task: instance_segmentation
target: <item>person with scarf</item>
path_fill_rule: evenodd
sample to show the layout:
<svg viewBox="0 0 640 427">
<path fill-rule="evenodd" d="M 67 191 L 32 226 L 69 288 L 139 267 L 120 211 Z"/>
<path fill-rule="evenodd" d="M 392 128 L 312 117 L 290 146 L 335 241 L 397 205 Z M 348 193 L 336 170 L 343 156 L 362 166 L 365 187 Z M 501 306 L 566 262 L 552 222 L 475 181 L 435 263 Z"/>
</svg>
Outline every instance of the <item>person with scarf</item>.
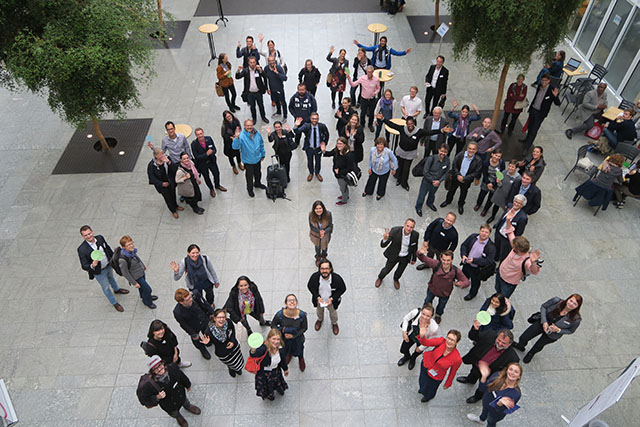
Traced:
<svg viewBox="0 0 640 427">
<path fill-rule="evenodd" d="M 290 294 L 285 297 L 285 307 L 275 314 L 271 323 L 273 328 L 279 330 L 282 334 L 284 340 L 285 360 L 288 365 L 292 358 L 296 356 L 299 360 L 299 367 L 301 372 L 305 372 L 306 366 L 304 358 L 304 351 L 305 333 L 308 327 L 307 314 L 298 307 L 298 302 L 297 298 L 294 294 Z"/>
<path fill-rule="evenodd" d="M 374 110 L 374 115 L 376 118 L 376 129 L 374 137 L 374 140 L 377 140 L 382 130 L 384 120 L 391 120 L 394 116 L 397 116 L 397 104 L 390 89 L 386 89 L 383 95 L 378 102 Z M 385 130 L 386 139 L 389 140 L 390 136 L 389 132 Z"/>
<path fill-rule="evenodd" d="M 244 166 L 241 161 L 240 151 L 233 148 L 232 145 L 236 130 L 241 127 L 239 120 L 233 115 L 231 111 L 226 110 L 222 112 L 223 119 L 221 129 L 221 135 L 223 139 L 224 147 L 223 152 L 228 159 L 234 174 L 238 174 L 238 168 L 243 171 L 245 170 Z M 236 162 L 237 160 L 238 167 L 236 167 Z"/>
<path fill-rule="evenodd" d="M 391 55 L 398 56 L 403 56 L 411 52 L 412 48 L 409 48 L 404 51 L 397 51 L 387 46 L 387 36 L 381 36 L 378 45 L 368 46 L 361 45 L 357 40 L 353 40 L 354 44 L 358 46 L 358 48 L 362 48 L 366 51 L 373 52 L 370 62 L 376 69 L 385 69 L 389 70 L 391 67 Z"/>
<path fill-rule="evenodd" d="M 174 176 L 177 168 L 177 164 L 172 164 L 161 148 L 157 147 L 153 149 L 153 158 L 148 165 L 147 172 L 150 185 L 154 185 L 157 192 L 162 195 L 165 202 L 173 217 L 177 219 L 180 217 L 177 212 L 185 208 L 178 206 L 176 198 Z"/>
<path fill-rule="evenodd" d="M 334 58 L 332 57 L 335 47 L 332 45 L 326 58 L 332 65 L 329 72 L 329 79 L 326 81 L 331 91 L 332 109 L 336 109 L 335 98 L 337 92 L 338 94 L 338 99 L 341 103 L 346 85 L 346 74 L 348 71 L 349 62 L 346 58 L 346 49 L 340 49 L 338 58 Z"/>
<path fill-rule="evenodd" d="M 232 145 L 234 149 L 240 150 L 243 163 L 245 167 L 245 174 L 247 190 L 250 197 L 254 198 L 254 187 L 265 190 L 266 186 L 261 183 L 261 162 L 265 156 L 264 142 L 260 133 L 255 130 L 253 120 L 247 119 L 244 123 L 244 130 L 240 131 L 240 127 L 236 129 Z"/>
<path fill-rule="evenodd" d="M 221 87 L 225 97 L 226 104 L 231 112 L 239 111 L 240 107 L 235 103 L 236 101 L 237 93 L 234 85 L 234 81 L 232 75 L 232 67 L 229 61 L 229 59 L 226 53 L 220 53 L 218 57 L 218 65 L 216 71 L 219 86 Z"/>
<path fill-rule="evenodd" d="M 195 244 L 190 244 L 187 249 L 187 256 L 178 264 L 174 261 L 170 261 L 170 267 L 174 272 L 174 281 L 178 281 L 186 273 L 185 279 L 189 290 L 197 290 L 206 295 L 206 300 L 213 308 L 214 304 L 214 292 L 213 287 L 218 288 L 220 285 L 216 272 L 211 261 L 211 258 L 205 255 L 201 255 L 199 246 Z"/>
<path fill-rule="evenodd" d="M 227 312 L 223 309 L 214 310 L 213 321 L 209 326 L 211 341 L 213 343 L 215 354 L 221 362 L 227 366 L 230 376 L 242 375 L 242 370 L 244 366 L 244 359 L 241 351 L 240 346 L 235 334 L 235 327 L 232 321 L 227 318 Z"/>
<path fill-rule="evenodd" d="M 251 335 L 253 332 L 248 322 L 249 315 L 259 321 L 260 326 L 270 326 L 271 322 L 264 319 L 264 311 L 265 313 L 264 303 L 256 284 L 247 277 L 243 275 L 238 278 L 235 284 L 230 291 L 229 295 L 224 307 L 229 314 L 231 320 L 235 323 L 241 323 L 247 331 L 247 335 Z"/>
<path fill-rule="evenodd" d="M 404 126 L 396 124 L 386 119 L 383 121 L 385 125 L 400 132 L 399 146 L 396 149 L 396 154 L 398 161 L 398 167 L 396 175 L 397 185 L 402 186 L 405 190 L 409 191 L 408 179 L 412 161 L 417 157 L 418 145 L 419 141 L 428 133 L 423 129 L 416 128 L 415 118 L 408 117 Z"/>
<path fill-rule="evenodd" d="M 290 163 L 292 155 L 292 151 L 291 147 L 293 147 L 295 143 L 295 135 L 288 123 L 285 123 L 283 132 L 283 123 L 277 120 L 274 124 L 274 131 L 268 125 L 266 129 L 268 136 L 268 140 L 273 143 L 273 149 L 277 157 L 280 164 L 285 168 L 287 177 L 287 182 L 290 182 Z"/>
<path fill-rule="evenodd" d="M 375 141 L 375 146 L 370 149 L 369 167 L 368 171 L 369 175 L 362 197 L 373 194 L 377 181 L 379 180 L 376 196 L 376 200 L 380 200 L 385 195 L 386 191 L 387 182 L 390 174 L 395 175 L 398 167 L 398 161 L 393 151 L 388 148 L 388 140 L 384 138 L 377 138 Z"/>
<path fill-rule="evenodd" d="M 452 102 L 452 108 L 447 114 L 448 117 L 454 120 L 453 128 L 453 132 L 449 134 L 448 141 L 449 153 L 453 154 L 454 146 L 456 154 L 462 150 L 468 133 L 471 122 L 479 120 L 481 117 L 478 109 L 475 104 L 471 104 L 476 114 L 470 114 L 470 109 L 468 105 L 463 105 L 460 113 L 456 113 L 455 110 L 458 106 L 458 102 L 454 99 Z"/>
<path fill-rule="evenodd" d="M 145 273 L 146 267 L 141 259 L 137 254 L 138 250 L 134 245 L 132 238 L 128 235 L 124 235 L 120 240 L 121 251 L 118 263 L 123 277 L 133 286 L 138 289 L 141 298 L 144 305 L 152 309 L 158 308 L 153 302 L 159 297 L 152 295 L 152 289 L 146 280 Z"/>
<path fill-rule="evenodd" d="M 178 194 L 183 197 L 185 201 L 193 210 L 197 214 L 202 215 L 205 211 L 205 209 L 198 206 L 198 202 L 202 200 L 202 196 L 199 187 L 201 181 L 199 177 L 199 173 L 192 161 L 190 159 L 188 153 L 183 152 L 180 157 L 180 162 L 176 171 L 175 179 Z"/>
<path fill-rule="evenodd" d="M 359 122 L 359 117 L 357 113 L 352 114 L 348 123 L 339 132 L 339 136 L 343 137 L 347 140 L 347 144 L 349 147 L 349 155 L 356 166 L 363 159 L 364 155 L 363 143 L 365 138 L 364 133 L 364 127 Z"/>
</svg>

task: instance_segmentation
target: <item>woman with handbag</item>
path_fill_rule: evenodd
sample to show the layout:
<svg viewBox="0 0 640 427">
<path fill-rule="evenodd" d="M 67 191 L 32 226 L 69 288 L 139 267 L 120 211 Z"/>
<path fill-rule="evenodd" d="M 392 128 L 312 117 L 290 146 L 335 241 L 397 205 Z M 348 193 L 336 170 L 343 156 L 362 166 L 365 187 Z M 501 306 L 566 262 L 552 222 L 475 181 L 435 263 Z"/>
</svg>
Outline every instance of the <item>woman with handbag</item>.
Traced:
<svg viewBox="0 0 640 427">
<path fill-rule="evenodd" d="M 339 132 L 339 136 L 343 137 L 347 140 L 347 144 L 349 148 L 349 156 L 356 165 L 364 159 L 364 152 L 363 145 L 365 137 L 364 134 L 364 128 L 360 123 L 358 114 L 354 112 L 351 116 L 348 123 Z"/>
<path fill-rule="evenodd" d="M 290 182 L 290 163 L 292 155 L 292 148 L 295 147 L 295 135 L 288 123 L 285 123 L 283 132 L 283 126 L 281 121 L 274 121 L 274 128 L 273 132 L 269 126 L 266 127 L 269 142 L 273 142 L 273 149 L 277 157 L 280 164 L 285 168 L 287 177 L 287 182 Z"/>
<path fill-rule="evenodd" d="M 257 359 L 261 359 L 259 369 L 255 376 L 255 383 L 256 395 L 260 397 L 264 400 L 274 401 L 276 391 L 282 396 L 288 387 L 282 375 L 288 376 L 288 365 L 286 361 L 286 353 L 284 348 L 282 348 L 282 341 L 280 331 L 272 328 L 269 332 L 265 341 L 259 348 L 250 350 L 251 357 Z"/>
<path fill-rule="evenodd" d="M 433 338 L 439 336 L 439 327 L 438 323 L 432 320 L 434 313 L 434 309 L 431 304 L 427 304 L 420 308 L 417 308 L 412 310 L 404 316 L 401 326 L 403 341 L 400 348 L 403 357 L 398 360 L 397 365 L 402 366 L 408 361 L 408 367 L 410 371 L 414 368 L 417 357 L 423 352 L 426 347 L 420 345 L 419 338 Z M 415 343 L 416 347 L 413 353 L 410 352 L 411 348 Z"/>
<path fill-rule="evenodd" d="M 229 314 L 231 320 L 235 323 L 241 323 L 247 331 L 247 335 L 251 335 L 253 332 L 248 322 L 249 315 L 259 321 L 260 326 L 270 326 L 270 322 L 264 319 L 264 313 L 265 309 L 263 300 L 256 284 L 247 277 L 243 275 L 238 278 L 235 284 L 229 292 L 229 296 L 224 307 Z"/>
<path fill-rule="evenodd" d="M 488 427 L 493 427 L 507 415 L 518 409 L 517 403 L 521 396 L 520 383 L 522 376 L 522 367 L 516 362 L 512 362 L 499 372 L 490 375 L 490 369 L 486 363 L 479 363 L 478 366 L 482 376 L 479 382 L 479 389 L 484 392 L 482 400 L 482 412 L 480 416 L 473 414 L 467 414 L 467 418 L 472 421 L 482 424 L 486 421 Z"/>
<path fill-rule="evenodd" d="M 232 113 L 241 110 L 239 106 L 235 104 L 237 93 L 234 85 L 234 81 L 232 75 L 232 67 L 226 53 L 221 53 L 218 57 L 218 65 L 216 71 L 218 80 L 217 84 L 222 91 L 224 95 L 227 106 Z"/>
<path fill-rule="evenodd" d="M 318 266 L 322 260 L 326 259 L 327 255 L 328 246 L 333 229 L 332 215 L 331 212 L 326 209 L 322 201 L 317 200 L 312 204 L 312 209 L 308 216 L 310 231 L 309 236 L 315 248 L 315 252 L 316 266 Z"/>
<path fill-rule="evenodd" d="M 331 45 L 326 60 L 332 63 L 332 65 L 329 72 L 327 80 L 327 85 L 331 91 L 332 109 L 336 109 L 335 97 L 337 92 L 339 103 L 341 103 L 346 85 L 346 74 L 348 70 L 349 62 L 346 58 L 346 49 L 340 49 L 338 58 L 334 58 L 332 55 L 335 49 L 333 45 Z"/>
<path fill-rule="evenodd" d="M 490 330 L 501 331 L 506 329 L 513 330 L 513 319 L 515 315 L 515 310 L 508 299 L 499 293 L 494 293 L 493 295 L 486 299 L 480 309 L 482 311 L 487 311 L 491 317 L 491 320 L 489 324 L 480 326 L 479 331 Z"/>
<path fill-rule="evenodd" d="M 304 372 L 306 365 L 304 358 L 304 346 L 305 338 L 304 334 L 308 328 L 307 315 L 305 312 L 298 308 L 298 302 L 297 297 L 293 294 L 288 294 L 285 299 L 285 307 L 276 313 L 272 321 L 272 327 L 279 330 L 282 334 L 284 338 L 285 361 L 288 365 L 292 357 L 297 357 L 299 361 L 300 372 Z"/>
<path fill-rule="evenodd" d="M 461 357 L 456 347 L 462 337 L 459 331 L 452 329 L 447 334 L 446 338 L 434 338 L 430 339 L 418 337 L 420 344 L 427 347 L 434 347 L 432 350 L 423 352 L 423 362 L 421 366 L 419 378 L 419 391 L 423 396 L 420 402 L 427 402 L 434 398 L 439 386 L 449 371 L 444 387 L 445 390 L 450 387 L 457 371 L 462 363 Z"/>
<path fill-rule="evenodd" d="M 355 170 L 355 166 L 350 155 L 349 156 L 350 151 L 347 139 L 343 137 L 339 137 L 336 143 L 336 147 L 328 152 L 326 149 L 326 144 L 321 144 L 321 151 L 325 157 L 333 157 L 333 170 L 339 186 L 341 193 L 336 204 L 339 206 L 347 204 L 349 199 L 349 184 L 347 180 L 347 174 Z"/>
<path fill-rule="evenodd" d="M 527 93 L 527 86 L 523 84 L 525 77 L 523 74 L 519 74 L 516 81 L 510 85 L 507 91 L 507 96 L 504 103 L 504 109 L 503 118 L 500 126 L 500 130 L 495 130 L 497 134 L 502 134 L 507 126 L 507 122 L 509 121 L 509 116 L 511 116 L 511 121 L 508 127 L 508 136 L 512 135 L 519 115 L 527 106 L 528 102 L 526 101 Z"/>
<path fill-rule="evenodd" d="M 199 187 L 200 183 L 201 183 L 197 169 L 191 160 L 188 153 L 183 152 L 180 156 L 180 162 L 176 171 L 175 180 L 177 188 L 177 194 L 183 197 L 185 201 L 193 210 L 197 214 L 202 215 L 205 211 L 205 209 L 198 206 L 198 202 L 202 200 L 202 196 Z"/>
<path fill-rule="evenodd" d="M 176 363 L 181 368 L 191 367 L 192 363 L 185 360 L 181 360 L 180 356 L 180 352 L 178 348 L 178 341 L 176 336 L 165 323 L 160 320 L 156 319 L 151 322 L 147 336 L 148 340 L 140 345 L 147 356 L 151 357 L 155 355 L 159 356 L 165 364 Z"/>
<path fill-rule="evenodd" d="M 375 141 L 375 146 L 370 149 L 369 164 L 368 172 L 369 176 L 362 197 L 373 194 L 377 182 L 379 179 L 376 196 L 376 200 L 380 200 L 385 195 L 386 191 L 387 182 L 390 174 L 395 175 L 398 165 L 398 161 L 393 151 L 388 148 L 388 140 L 384 138 L 377 138 Z"/>
<path fill-rule="evenodd" d="M 228 159 L 235 175 L 239 174 L 238 169 L 236 166 L 236 161 L 240 170 L 244 171 L 244 166 L 241 161 L 240 151 L 233 149 L 232 145 L 235 134 L 237 128 L 241 128 L 241 125 L 238 119 L 233 115 L 231 111 L 226 110 L 222 112 L 223 119 L 221 129 L 221 135 L 223 139 L 224 147 L 223 152 Z"/>
<path fill-rule="evenodd" d="M 232 321 L 228 319 L 226 310 L 221 309 L 214 310 L 213 321 L 209 326 L 211 341 L 214 345 L 215 353 L 219 360 L 227 366 L 231 377 L 236 377 L 236 375 L 242 375 L 242 370 L 244 366 L 244 359 L 241 351 L 240 346 L 235 334 L 235 327 Z"/>
<path fill-rule="evenodd" d="M 539 335 L 541 336 L 531 349 L 525 356 L 523 360 L 524 363 L 529 363 L 535 354 L 539 352 L 547 345 L 557 341 L 564 335 L 572 334 L 576 331 L 580 324 L 581 320 L 580 310 L 583 300 L 580 294 L 575 293 L 563 300 L 558 297 L 551 298 L 541 305 L 540 312 L 533 315 L 528 319 L 531 324 L 520 337 L 518 341 L 513 344 L 514 348 L 524 352 L 527 344 L 530 340 Z"/>
<path fill-rule="evenodd" d="M 535 184 L 539 179 L 544 171 L 546 164 L 543 154 L 543 147 L 539 146 L 534 146 L 532 152 L 525 157 L 518 165 L 519 167 L 518 173 L 521 175 L 527 171 L 533 175 L 532 179 L 532 183 Z"/>
</svg>

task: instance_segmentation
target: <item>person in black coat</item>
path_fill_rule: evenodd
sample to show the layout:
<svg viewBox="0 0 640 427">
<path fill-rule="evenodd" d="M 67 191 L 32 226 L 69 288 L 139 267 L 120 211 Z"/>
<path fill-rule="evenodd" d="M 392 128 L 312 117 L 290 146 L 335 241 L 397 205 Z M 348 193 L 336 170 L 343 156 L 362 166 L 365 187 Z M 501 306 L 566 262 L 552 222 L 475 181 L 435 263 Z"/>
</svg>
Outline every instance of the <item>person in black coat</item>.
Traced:
<svg viewBox="0 0 640 427">
<path fill-rule="evenodd" d="M 515 184 L 512 186 L 508 195 L 507 200 L 512 200 L 515 195 L 519 194 L 523 194 L 527 200 L 526 204 L 523 208 L 524 212 L 529 216 L 536 213 L 539 209 L 541 205 L 541 190 L 533 182 L 533 174 L 527 170 L 523 174 L 520 182 Z M 527 190 L 521 193 L 522 188 Z"/>
<path fill-rule="evenodd" d="M 339 137 L 333 150 L 326 150 L 326 144 L 321 144 L 321 151 L 325 157 L 333 157 L 333 167 L 334 175 L 338 183 L 341 194 L 338 198 L 336 205 L 340 206 L 348 203 L 349 197 L 349 187 L 350 183 L 347 176 L 350 172 L 357 170 L 357 166 L 352 157 L 346 138 L 342 137 Z"/>
<path fill-rule="evenodd" d="M 249 104 L 254 124 L 256 123 L 256 102 L 260 111 L 261 118 L 264 123 L 269 123 L 269 121 L 266 117 L 263 100 L 263 94 L 266 93 L 267 85 L 263 70 L 256 62 L 255 57 L 251 56 L 248 60 L 248 67 L 239 66 L 235 76 L 236 79 L 244 79 L 244 88 L 242 94 L 242 99 Z M 251 74 L 253 74 L 257 89 L 256 91 L 251 91 Z"/>
<path fill-rule="evenodd" d="M 151 322 L 147 336 L 148 340 L 141 343 L 141 347 L 148 357 L 152 357 L 156 355 L 160 356 L 162 360 L 165 364 L 175 363 L 182 368 L 190 367 L 193 363 L 186 361 L 182 361 L 180 357 L 180 352 L 178 348 L 178 341 L 176 336 L 165 323 L 158 319 L 156 319 Z"/>
<path fill-rule="evenodd" d="M 269 142 L 273 142 L 273 149 L 277 157 L 280 164 L 285 168 L 287 177 L 287 182 L 290 182 L 290 163 L 292 155 L 292 148 L 295 143 L 295 135 L 287 122 L 284 126 L 284 130 L 281 122 L 277 120 L 274 124 L 274 128 L 273 132 L 269 126 L 266 127 Z"/>
<path fill-rule="evenodd" d="M 254 43 L 254 38 L 250 35 L 246 37 L 246 47 L 242 47 L 240 41 L 238 41 L 236 52 L 236 58 L 243 58 L 243 67 L 246 68 L 249 63 L 249 58 L 253 57 L 256 61 L 257 64 L 259 64 L 260 58 L 260 54 Z"/>
<path fill-rule="evenodd" d="M 514 228 L 514 232 L 515 236 L 519 236 L 523 235 L 526 226 L 528 222 L 528 217 L 523 208 L 527 205 L 528 201 L 525 195 L 516 194 L 513 198 L 513 203 L 509 203 L 499 220 L 494 225 L 495 232 L 494 239 L 496 247 L 496 262 L 498 263 L 505 259 L 511 250 L 512 248 L 508 238 L 504 231 L 507 214 L 512 210 L 516 213 L 510 223 Z"/>
<path fill-rule="evenodd" d="M 343 128 L 339 130 L 339 136 L 344 137 L 348 142 L 350 150 L 350 155 L 353 161 L 356 165 L 364 159 L 364 152 L 363 145 L 365 137 L 364 132 L 364 128 L 360 123 L 358 114 L 354 113 L 350 117 L 349 121 Z"/>
<path fill-rule="evenodd" d="M 328 308 L 333 328 L 332 328 L 334 335 L 338 335 L 339 331 L 337 310 L 341 301 L 341 297 L 346 290 L 346 286 L 341 276 L 334 272 L 332 264 L 329 260 L 325 259 L 319 264 L 319 271 L 312 274 L 308 282 L 307 286 L 312 296 L 312 304 L 317 310 L 317 320 L 315 324 L 315 330 L 319 331 L 322 325 L 324 318 L 324 309 Z"/>
<path fill-rule="evenodd" d="M 320 81 L 321 75 L 320 71 L 314 66 L 311 59 L 307 59 L 305 62 L 305 66 L 300 71 L 298 75 L 299 83 L 304 84 L 307 90 L 315 97 L 318 85 Z"/>
<path fill-rule="evenodd" d="M 529 107 L 528 126 L 528 131 L 526 137 L 520 140 L 524 145 L 523 154 L 527 154 L 535 139 L 543 121 L 549 113 L 552 103 L 559 106 L 562 102 L 558 96 L 559 89 L 550 87 L 550 77 L 546 74 L 541 77 L 541 83 L 538 87 Z"/>
<path fill-rule="evenodd" d="M 311 181 L 315 173 L 317 180 L 322 182 L 324 177 L 320 174 L 322 153 L 321 149 L 322 145 L 328 143 L 329 139 L 329 132 L 327 126 L 323 123 L 319 123 L 319 116 L 317 112 L 312 112 L 310 118 L 310 122 L 304 123 L 304 119 L 301 117 L 296 118 L 294 125 L 294 131 L 296 136 L 304 134 L 305 138 L 302 150 L 306 152 L 308 171 L 307 181 Z"/>
<path fill-rule="evenodd" d="M 478 145 L 474 142 L 468 142 L 465 151 L 456 155 L 452 164 L 452 177 L 449 189 L 444 202 L 440 204 L 440 208 L 448 205 L 452 202 L 457 189 L 460 188 L 460 193 L 458 201 L 458 211 L 461 216 L 464 212 L 463 208 L 468 191 L 473 181 L 479 180 L 482 170 L 482 161 L 480 156 L 476 155 Z M 471 162 L 466 171 L 462 170 L 463 157 L 471 158 Z"/>
<path fill-rule="evenodd" d="M 342 99 L 341 104 L 338 108 L 334 116 L 337 120 L 336 121 L 336 130 L 339 134 L 343 128 L 346 126 L 350 119 L 352 114 L 356 113 L 351 104 L 351 98 L 346 97 Z"/>
<path fill-rule="evenodd" d="M 231 377 L 236 377 L 236 375 L 242 375 L 242 369 L 244 366 L 244 359 L 235 332 L 235 327 L 232 321 L 227 318 L 227 312 L 223 309 L 217 309 L 214 313 L 214 320 L 209 327 L 210 334 L 214 347 L 215 354 L 221 362 L 225 364 Z"/>
<path fill-rule="evenodd" d="M 282 375 L 288 376 L 288 364 L 286 360 L 286 352 L 282 345 L 283 341 L 279 329 L 271 329 L 269 332 L 265 341 L 260 347 L 250 350 L 250 357 L 259 358 L 263 357 L 258 371 L 255 376 L 255 383 L 256 395 L 263 399 L 274 400 L 276 391 L 282 396 L 288 387 Z"/>
<path fill-rule="evenodd" d="M 161 194 L 167 206 L 175 219 L 179 218 L 177 211 L 185 209 L 177 205 L 176 192 L 175 173 L 179 163 L 172 164 L 161 148 L 157 147 L 153 149 L 154 159 L 149 162 L 147 169 L 149 184 L 154 186 L 157 192 Z"/>
<path fill-rule="evenodd" d="M 138 388 L 137 393 L 140 402 L 149 408 L 159 405 L 167 414 L 176 419 L 180 427 L 189 426 L 186 420 L 180 413 L 181 407 L 194 414 L 199 415 L 202 410 L 196 406 L 191 404 L 186 395 L 186 391 L 190 391 L 191 387 L 191 382 L 187 376 L 182 372 L 176 364 L 165 364 L 157 354 L 151 358 L 147 364 L 149 368 L 148 380 L 142 386 Z"/>
<path fill-rule="evenodd" d="M 417 128 L 415 118 L 408 117 L 404 126 L 396 124 L 386 119 L 382 121 L 385 125 L 399 132 L 399 143 L 395 151 L 396 156 L 398 160 L 398 168 L 395 176 L 397 180 L 397 185 L 402 186 L 405 190 L 409 191 L 409 187 L 408 180 L 412 161 L 416 158 L 417 154 L 418 145 L 422 138 L 426 136 L 426 130 Z"/>
<path fill-rule="evenodd" d="M 124 308 L 116 301 L 114 294 L 129 294 L 128 290 L 119 288 L 114 276 L 112 267 L 110 266 L 109 261 L 113 256 L 113 252 L 102 235 L 94 235 L 90 226 L 85 225 L 80 228 L 80 233 L 85 240 L 77 249 L 78 255 L 82 269 L 87 271 L 90 280 L 96 279 L 100 285 L 105 296 L 118 312 L 123 312 Z M 103 252 L 104 256 L 102 261 L 93 260 L 90 255 L 95 249 Z"/>
<path fill-rule="evenodd" d="M 231 319 L 234 323 L 241 323 L 247 331 L 247 335 L 251 335 L 253 332 L 248 322 L 248 315 L 258 320 L 261 326 L 271 326 L 270 321 L 264 319 L 264 315 L 265 309 L 263 300 L 256 284 L 247 277 L 243 275 L 238 278 L 235 284 L 229 292 L 229 296 L 224 307 L 229 314 Z"/>
<path fill-rule="evenodd" d="M 500 331 L 491 330 L 479 331 L 481 324 L 477 320 L 473 320 L 473 325 L 468 334 L 469 339 L 474 342 L 474 346 L 462 359 L 465 364 L 472 365 L 470 373 L 466 376 L 457 377 L 457 382 L 468 384 L 475 384 L 477 380 L 481 378 L 481 373 L 477 365 L 481 363 L 486 365 L 487 362 L 483 360 L 488 354 L 495 356 L 495 351 L 499 354 L 488 366 L 492 374 L 501 370 L 512 362 L 519 362 L 519 358 L 515 350 L 512 346 L 514 339 L 513 333 L 507 329 Z M 474 403 L 482 399 L 483 392 L 476 388 L 475 394 L 467 399 L 467 403 Z"/>
<path fill-rule="evenodd" d="M 386 248 L 384 255 L 387 259 L 386 264 L 379 273 L 374 286 L 380 287 L 382 281 L 398 263 L 398 267 L 394 274 L 394 287 L 399 290 L 400 286 L 399 280 L 408 264 L 415 264 L 417 257 L 416 253 L 418 248 L 419 233 L 414 230 L 415 221 L 410 218 L 405 221 L 404 226 L 398 226 L 390 229 L 386 228 L 383 238 L 380 243 L 381 248 Z"/>
<path fill-rule="evenodd" d="M 439 55 L 436 60 L 436 65 L 431 65 L 425 77 L 426 94 L 425 99 L 425 112 L 424 117 L 426 118 L 429 112 L 431 112 L 439 103 L 442 96 L 446 95 L 449 72 L 447 68 L 443 66 L 445 59 L 442 55 Z M 434 84 L 434 74 L 436 74 L 435 83 L 435 87 Z M 434 104 L 430 106 L 432 99 Z"/>
<path fill-rule="evenodd" d="M 220 184 L 220 174 L 215 155 L 217 151 L 213 139 L 209 136 L 205 136 L 202 128 L 197 128 L 193 131 L 196 137 L 191 143 L 192 152 L 195 159 L 196 169 L 200 172 L 204 179 L 207 186 L 210 190 L 210 196 L 215 197 L 216 195 L 213 184 L 210 179 L 209 172 L 213 173 L 215 188 L 222 192 L 226 192 L 228 190 Z"/>
<path fill-rule="evenodd" d="M 201 353 L 204 358 L 208 360 L 212 357 L 206 348 L 211 345 L 208 328 L 209 320 L 213 315 L 213 308 L 204 299 L 198 290 L 193 290 L 192 293 L 185 289 L 180 288 L 175 291 L 174 298 L 177 303 L 173 311 L 174 317 L 183 329 L 191 338 L 192 343 Z"/>
<path fill-rule="evenodd" d="M 480 232 L 472 234 L 466 238 L 460 247 L 461 262 L 463 266 L 462 271 L 470 280 L 471 284 L 469 292 L 464 298 L 467 302 L 476 296 L 481 284 L 478 274 L 480 269 L 487 266 L 495 261 L 496 247 L 492 240 L 489 237 L 491 233 L 490 225 L 484 224 L 480 228 Z"/>
</svg>

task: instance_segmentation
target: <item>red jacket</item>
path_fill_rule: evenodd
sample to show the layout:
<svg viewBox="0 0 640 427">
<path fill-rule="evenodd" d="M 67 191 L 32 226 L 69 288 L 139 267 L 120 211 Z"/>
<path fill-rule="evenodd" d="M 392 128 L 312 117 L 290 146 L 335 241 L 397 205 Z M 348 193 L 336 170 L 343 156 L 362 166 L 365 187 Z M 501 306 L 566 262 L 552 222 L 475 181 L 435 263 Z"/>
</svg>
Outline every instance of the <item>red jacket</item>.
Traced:
<svg viewBox="0 0 640 427">
<path fill-rule="evenodd" d="M 456 348 L 446 356 L 439 358 L 443 355 L 446 348 L 446 339 L 442 337 L 429 339 L 418 337 L 420 343 L 425 346 L 435 346 L 433 350 L 423 352 L 423 365 L 427 370 L 428 375 L 433 379 L 441 381 L 444 379 L 447 370 L 449 370 L 449 374 L 444 387 L 450 387 L 458 369 L 462 363 L 461 356 Z M 436 375 L 433 374 L 435 370 Z"/>
</svg>

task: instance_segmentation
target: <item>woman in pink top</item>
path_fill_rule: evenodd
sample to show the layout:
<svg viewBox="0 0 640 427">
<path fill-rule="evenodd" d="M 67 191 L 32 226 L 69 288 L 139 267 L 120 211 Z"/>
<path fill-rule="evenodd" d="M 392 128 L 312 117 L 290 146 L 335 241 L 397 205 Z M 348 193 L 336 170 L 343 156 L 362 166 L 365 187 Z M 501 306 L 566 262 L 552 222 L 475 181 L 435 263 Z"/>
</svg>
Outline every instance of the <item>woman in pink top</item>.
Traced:
<svg viewBox="0 0 640 427">
<path fill-rule="evenodd" d="M 540 258 L 541 253 L 539 249 L 530 252 L 530 242 L 523 236 L 515 237 L 513 225 L 510 222 L 514 215 L 510 211 L 506 218 L 507 226 L 505 230 L 511 244 L 512 249 L 505 259 L 501 263 L 497 273 L 495 286 L 496 292 L 503 294 L 507 299 L 511 296 L 516 287 L 527 273 L 537 275 L 541 269 L 537 262 Z"/>
</svg>

